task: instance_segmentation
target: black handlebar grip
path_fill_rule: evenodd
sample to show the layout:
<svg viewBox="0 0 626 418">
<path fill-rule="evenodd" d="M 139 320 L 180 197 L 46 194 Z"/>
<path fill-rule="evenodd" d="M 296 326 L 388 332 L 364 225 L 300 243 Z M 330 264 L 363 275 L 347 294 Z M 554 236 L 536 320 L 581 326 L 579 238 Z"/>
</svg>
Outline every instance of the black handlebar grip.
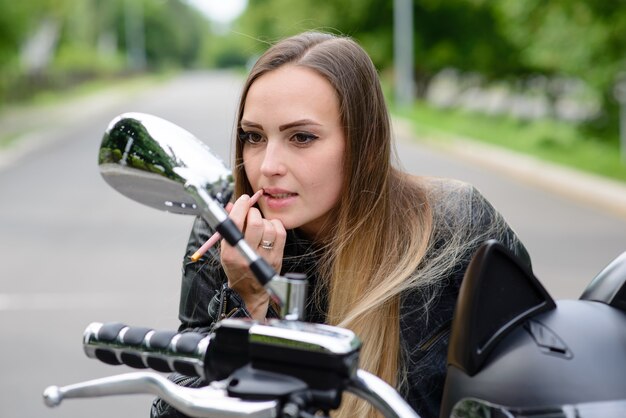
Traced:
<svg viewBox="0 0 626 418">
<path fill-rule="evenodd" d="M 140 346 L 144 340 L 146 336 L 152 329 L 144 327 L 129 327 L 123 335 L 122 338 L 123 343 L 132 346 Z"/>
<path fill-rule="evenodd" d="M 84 348 L 88 357 L 94 357 L 107 364 L 116 365 L 124 364 L 134 368 L 144 369 L 149 368 L 162 372 L 170 372 L 177 371 L 183 374 L 193 376 L 204 376 L 204 357 L 209 340 L 207 336 L 199 333 L 189 333 L 179 334 L 173 331 L 156 331 L 143 327 L 131 327 L 118 323 L 110 323 L 106 324 L 94 323 L 87 327 L 84 336 Z"/>
<path fill-rule="evenodd" d="M 139 354 L 128 352 L 120 352 L 118 357 L 115 350 L 111 349 L 111 346 L 123 345 L 140 348 L 147 334 L 153 330 L 143 327 L 134 327 L 132 328 L 120 323 L 109 323 L 102 325 L 97 334 L 97 340 L 103 343 L 108 343 L 109 347 L 105 348 L 96 348 L 95 355 L 102 362 L 113 365 L 125 364 L 131 367 L 143 369 L 147 368 Z"/>
<path fill-rule="evenodd" d="M 176 351 L 181 354 L 193 356 L 201 345 L 201 341 L 207 337 L 205 335 L 197 333 L 186 333 L 184 334 L 180 334 L 180 338 L 176 342 Z M 197 376 L 198 374 L 195 367 L 188 362 L 184 361 L 174 360 L 173 364 L 175 370 L 182 374 L 190 376 Z M 202 368 L 203 372 L 206 368 L 203 362 Z M 206 353 L 206 349 L 203 354 L 203 358 Z"/>
<path fill-rule="evenodd" d="M 120 337 L 121 343 L 130 347 L 141 348 L 141 345 L 148 333 L 153 330 L 143 327 L 132 327 L 127 329 Z M 120 357 L 122 363 L 134 368 L 142 369 L 146 368 L 141 356 L 135 353 L 125 352 L 121 352 Z"/>
<path fill-rule="evenodd" d="M 121 323 L 109 323 L 103 324 L 98 332 L 98 336 L 99 340 L 107 342 L 112 342 L 118 339 L 120 332 L 127 326 Z"/>
<path fill-rule="evenodd" d="M 119 323 L 109 323 L 103 325 L 98 332 L 98 339 L 103 342 L 114 343 L 118 338 L 120 332 L 126 325 Z M 114 351 L 107 349 L 96 348 L 95 353 L 95 357 L 99 360 L 107 364 L 114 365 L 119 365 L 123 363 L 116 356 Z"/>
<path fill-rule="evenodd" d="M 205 335 L 197 333 L 183 333 L 185 334 L 180 334 L 180 338 L 176 341 L 176 349 L 178 353 L 185 354 L 190 354 L 194 353 L 202 339 L 206 337 Z"/>
<path fill-rule="evenodd" d="M 157 331 L 152 336 L 149 342 L 150 348 L 162 351 L 166 351 L 170 345 L 170 344 L 176 333 L 172 331 Z M 151 356 L 146 359 L 148 367 L 154 370 L 162 372 L 173 372 L 174 370 L 165 358 L 155 356 Z"/>
</svg>

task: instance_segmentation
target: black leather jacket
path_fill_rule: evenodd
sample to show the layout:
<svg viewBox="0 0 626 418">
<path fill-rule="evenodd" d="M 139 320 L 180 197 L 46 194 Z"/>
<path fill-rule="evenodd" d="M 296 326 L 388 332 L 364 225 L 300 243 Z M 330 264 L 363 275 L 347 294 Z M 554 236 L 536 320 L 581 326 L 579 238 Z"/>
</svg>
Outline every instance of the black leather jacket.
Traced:
<svg viewBox="0 0 626 418">
<path fill-rule="evenodd" d="M 433 210 L 434 224 L 433 244 L 426 258 L 437 264 L 438 257 L 450 257 L 448 244 L 453 241 L 468 244 L 452 255 L 454 259 L 444 277 L 439 278 L 434 286 L 405 293 L 401 298 L 400 317 L 401 344 L 403 359 L 407 372 L 399 391 L 422 418 L 438 417 L 446 370 L 446 359 L 450 327 L 460 283 L 472 255 L 481 243 L 489 239 L 497 239 L 512 250 L 530 265 L 530 259 L 523 245 L 497 212 L 476 189 L 469 185 L 453 180 L 429 179 L 429 201 Z M 203 220 L 197 219 L 193 227 L 187 248 L 183 271 L 179 317 L 181 324 L 179 330 L 208 332 L 216 321 L 225 317 L 239 317 L 247 315 L 240 298 L 224 284 L 228 281 L 219 262 L 219 254 L 214 249 L 195 264 L 187 260 L 213 233 Z M 296 231 L 288 231 L 282 274 L 291 272 L 306 273 L 309 280 L 309 295 L 315 294 L 316 278 L 315 269 L 319 253 L 312 243 L 298 236 Z M 310 301 L 306 310 L 306 320 L 310 322 L 325 322 L 324 300 L 316 302 Z M 152 406 L 151 417 L 184 417 L 158 398 Z M 169 377 L 176 382 L 188 386 L 202 386 L 204 382 L 175 374 Z M 271 309 L 268 316 L 276 316 Z"/>
</svg>

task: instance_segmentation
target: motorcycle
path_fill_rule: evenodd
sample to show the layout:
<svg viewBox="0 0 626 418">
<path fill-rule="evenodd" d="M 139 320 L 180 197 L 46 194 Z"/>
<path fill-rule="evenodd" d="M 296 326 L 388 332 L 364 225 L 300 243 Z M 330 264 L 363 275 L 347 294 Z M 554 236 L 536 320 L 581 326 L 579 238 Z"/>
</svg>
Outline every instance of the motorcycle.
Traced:
<svg viewBox="0 0 626 418">
<path fill-rule="evenodd" d="M 419 417 L 394 389 L 374 375 L 358 368 L 360 339 L 348 329 L 302 322 L 307 285 L 302 276 L 280 276 L 246 244 L 241 232 L 228 217 L 224 207 L 233 193 L 232 173 L 208 147 L 184 129 L 150 114 L 128 113 L 115 117 L 105 132 L 99 152 L 99 169 L 106 182 L 127 197 L 152 207 L 170 212 L 203 217 L 227 242 L 237 248 L 250 265 L 251 270 L 281 308 L 281 319 L 264 322 L 231 319 L 221 320 L 209 335 L 161 331 L 115 323 L 91 323 L 84 332 L 83 344 L 86 355 L 112 365 L 125 364 L 134 368 L 199 376 L 211 384 L 202 388 L 184 388 L 153 372 L 130 373 L 61 387 L 51 386 L 44 391 L 44 402 L 49 406 L 59 405 L 62 399 L 144 393 L 157 395 L 181 412 L 194 417 L 300 417 L 325 416 L 340 406 L 342 394 L 347 391 L 371 403 L 386 417 Z M 489 240 L 477 251 L 468 268 L 460 290 L 450 336 L 447 374 L 440 417 L 518 417 L 553 418 L 626 416 L 626 257 L 626 252 L 613 261 L 590 284 L 579 300 L 554 301 L 531 271 L 501 244 Z"/>
</svg>

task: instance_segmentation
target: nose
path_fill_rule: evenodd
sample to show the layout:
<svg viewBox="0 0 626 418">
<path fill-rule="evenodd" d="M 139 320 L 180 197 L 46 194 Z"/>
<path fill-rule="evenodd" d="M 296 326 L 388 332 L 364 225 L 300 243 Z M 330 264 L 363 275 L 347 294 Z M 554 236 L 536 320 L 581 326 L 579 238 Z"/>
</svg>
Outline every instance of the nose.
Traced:
<svg viewBox="0 0 626 418">
<path fill-rule="evenodd" d="M 279 140 L 268 140 L 263 156 L 261 167 L 261 174 L 268 177 L 286 174 L 285 155 L 284 145 Z"/>
</svg>

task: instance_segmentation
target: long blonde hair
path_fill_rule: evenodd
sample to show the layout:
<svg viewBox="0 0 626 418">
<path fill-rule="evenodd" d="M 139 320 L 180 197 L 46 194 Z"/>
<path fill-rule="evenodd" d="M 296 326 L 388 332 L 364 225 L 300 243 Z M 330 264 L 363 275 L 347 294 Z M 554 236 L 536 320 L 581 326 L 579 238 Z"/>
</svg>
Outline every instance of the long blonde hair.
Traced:
<svg viewBox="0 0 626 418">
<path fill-rule="evenodd" d="M 323 262 L 319 267 L 320 278 L 324 286 L 317 290 L 328 292 L 327 322 L 354 330 L 363 341 L 360 366 L 395 386 L 399 385 L 402 375 L 399 316 L 400 293 L 417 285 L 420 279 L 414 274 L 428 248 L 432 229 L 432 217 L 429 204 L 419 182 L 409 178 L 392 166 L 392 150 L 390 121 L 376 70 L 367 53 L 355 42 L 348 38 L 313 32 L 308 32 L 284 40 L 274 45 L 260 58 L 252 69 L 244 86 L 239 108 L 237 123 L 239 127 L 248 91 L 253 82 L 262 75 L 286 64 L 302 66 L 312 69 L 325 78 L 337 92 L 346 142 L 344 165 L 343 191 L 331 224 L 326 225 Z M 243 169 L 243 143 L 236 141 L 234 166 L 237 195 L 253 192 Z M 345 397 L 338 416 L 374 416 L 370 407 L 352 397 Z"/>
</svg>

